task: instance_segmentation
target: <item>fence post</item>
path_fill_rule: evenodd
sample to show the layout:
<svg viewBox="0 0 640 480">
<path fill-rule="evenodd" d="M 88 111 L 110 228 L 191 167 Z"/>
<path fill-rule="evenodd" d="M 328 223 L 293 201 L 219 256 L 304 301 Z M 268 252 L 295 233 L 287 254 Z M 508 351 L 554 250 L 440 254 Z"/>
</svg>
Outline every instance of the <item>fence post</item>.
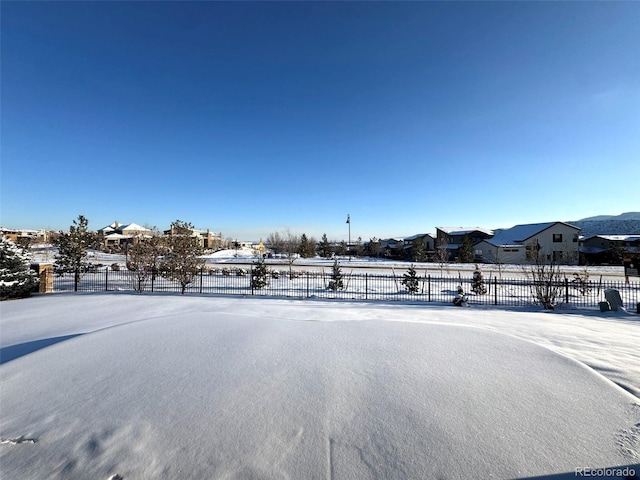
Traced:
<svg viewBox="0 0 640 480">
<path fill-rule="evenodd" d="M 250 273 L 249 277 L 250 281 L 251 295 L 254 295 L 254 285 L 253 278 L 254 272 L 252 267 L 250 267 Z"/>
<path fill-rule="evenodd" d="M 497 277 L 494 277 L 494 305 L 498 305 L 498 296 L 497 281 Z"/>
<path fill-rule="evenodd" d="M 308 299 L 310 296 L 310 273 L 308 270 L 306 273 L 306 295 Z"/>
<path fill-rule="evenodd" d="M 365 272 L 365 300 L 368 300 L 368 274 L 369 273 Z"/>
<path fill-rule="evenodd" d="M 108 276 L 109 268 L 108 266 L 105 270 L 105 291 L 108 291 Z"/>
<path fill-rule="evenodd" d="M 151 283 L 151 291 L 153 294 L 154 290 L 154 285 L 156 273 L 153 271 L 152 270 Z"/>
<path fill-rule="evenodd" d="M 566 277 L 564 278 L 565 288 L 565 303 L 569 304 L 569 285 L 568 278 Z"/>
<path fill-rule="evenodd" d="M 428 275 L 427 280 L 427 286 L 428 298 L 428 302 L 431 302 L 431 275 Z"/>
<path fill-rule="evenodd" d="M 200 286 L 199 293 L 202 294 L 203 292 L 203 275 L 204 267 L 201 267 L 200 276 Z"/>
</svg>

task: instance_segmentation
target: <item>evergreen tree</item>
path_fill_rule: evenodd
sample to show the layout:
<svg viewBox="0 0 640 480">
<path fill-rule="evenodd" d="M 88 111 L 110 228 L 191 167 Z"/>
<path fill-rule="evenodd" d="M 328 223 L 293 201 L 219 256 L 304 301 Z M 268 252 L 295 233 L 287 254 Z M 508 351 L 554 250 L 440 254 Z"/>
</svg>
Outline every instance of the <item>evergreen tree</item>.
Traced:
<svg viewBox="0 0 640 480">
<path fill-rule="evenodd" d="M 342 256 L 346 256 L 348 252 L 348 248 L 347 244 L 344 240 L 342 241 L 341 241 L 338 247 L 338 255 Z"/>
<path fill-rule="evenodd" d="M 339 262 L 335 259 L 332 269 L 331 279 L 327 288 L 334 291 L 338 290 L 342 290 L 344 288 L 342 275 L 341 268 Z"/>
<path fill-rule="evenodd" d="M 316 254 L 316 241 L 312 238 L 310 239 L 303 233 L 300 238 L 300 244 L 298 252 L 302 258 L 313 258 Z"/>
<path fill-rule="evenodd" d="M 252 278 L 251 282 L 252 288 L 260 289 L 266 286 L 268 282 L 268 269 L 263 257 L 260 257 L 254 268 L 252 270 Z"/>
<path fill-rule="evenodd" d="M 412 263 L 405 274 L 404 272 L 402 283 L 406 288 L 409 293 L 415 294 L 419 292 L 419 279 L 413 264 Z"/>
<path fill-rule="evenodd" d="M 458 261 L 462 263 L 469 263 L 473 262 L 474 258 L 473 244 L 472 244 L 471 240 L 468 235 L 464 235 L 461 247 L 459 253 Z"/>
<path fill-rule="evenodd" d="M 181 293 L 184 294 L 188 285 L 192 283 L 199 273 L 199 271 L 204 265 L 204 260 L 199 257 L 204 253 L 203 248 L 199 240 L 194 234 L 194 228 L 190 223 L 177 220 L 171 224 L 171 234 L 167 239 L 168 252 L 165 257 L 161 272 L 165 277 L 180 283 L 181 287 Z"/>
<path fill-rule="evenodd" d="M 79 215 L 77 220 L 74 220 L 68 232 L 60 232 L 55 244 L 58 248 L 58 253 L 55 258 L 55 263 L 60 271 L 74 273 L 74 290 L 77 290 L 81 275 L 87 268 L 87 249 L 95 246 L 97 239 L 96 234 L 88 230 L 88 220 L 83 215 Z"/>
<path fill-rule="evenodd" d="M 363 253 L 364 249 L 364 248 L 361 237 L 358 237 L 356 241 L 355 248 L 354 252 L 356 257 L 361 257 Z"/>
<path fill-rule="evenodd" d="M 608 258 L 608 262 L 613 265 L 622 265 L 624 260 L 625 251 L 623 245 L 621 241 L 612 241 L 609 249 L 607 253 Z"/>
<path fill-rule="evenodd" d="M 34 288 L 38 285 L 39 280 L 37 274 L 30 270 L 30 260 L 28 255 L 12 241 L 4 237 L 0 237 L 0 300 L 4 300 L 14 298 L 23 298 L 29 296 Z"/>
<path fill-rule="evenodd" d="M 423 237 L 417 237 L 413 242 L 411 252 L 412 261 L 417 262 L 422 262 L 426 261 L 426 252 Z"/>
<path fill-rule="evenodd" d="M 373 236 L 365 246 L 364 251 L 365 255 L 371 256 L 374 257 L 379 257 L 380 255 L 380 240 Z"/>
<path fill-rule="evenodd" d="M 472 291 L 479 295 L 484 295 L 487 291 L 483 277 L 482 272 L 477 264 L 475 270 L 473 274 L 472 287 Z"/>
<path fill-rule="evenodd" d="M 405 259 L 405 255 L 404 242 L 400 241 L 397 241 L 391 252 L 391 255 L 393 259 L 399 260 L 403 260 Z"/>
<path fill-rule="evenodd" d="M 331 247 L 326 234 L 323 234 L 323 235 L 319 244 L 318 245 L 317 249 L 318 251 L 318 255 L 323 258 L 330 258 L 331 256 Z"/>
</svg>

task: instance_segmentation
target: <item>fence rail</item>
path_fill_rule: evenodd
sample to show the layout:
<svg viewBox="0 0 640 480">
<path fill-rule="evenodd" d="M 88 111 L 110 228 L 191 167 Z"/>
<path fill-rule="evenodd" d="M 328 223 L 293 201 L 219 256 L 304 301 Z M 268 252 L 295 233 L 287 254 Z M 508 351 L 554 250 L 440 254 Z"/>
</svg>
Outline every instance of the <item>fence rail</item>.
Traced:
<svg viewBox="0 0 640 480">
<path fill-rule="evenodd" d="M 313 298 L 451 303 L 459 285 L 467 292 L 468 304 L 476 305 L 529 306 L 537 303 L 534 291 L 535 285 L 531 279 L 521 278 L 502 279 L 495 277 L 485 282 L 486 294 L 472 293 L 472 276 L 458 278 L 427 275 L 419 278 L 418 293 L 410 293 L 402 284 L 402 276 L 365 273 L 346 273 L 342 274 L 343 288 L 335 291 L 329 288 L 331 276 L 323 272 L 299 272 L 272 274 L 268 276 L 267 285 L 262 288 L 254 288 L 251 269 L 220 269 L 210 270 L 202 269 L 194 274 L 192 281 L 186 288 L 186 292 L 205 294 L 270 296 L 302 298 Z M 77 283 L 73 274 L 69 273 L 54 275 L 53 291 L 106 291 L 181 292 L 180 284 L 159 275 L 149 275 L 142 280 L 135 272 L 125 270 L 104 270 L 83 273 Z M 640 281 L 590 281 L 577 285 L 565 278 L 554 284 L 557 289 L 557 303 L 576 308 L 598 308 L 599 302 L 604 301 L 604 290 L 613 288 L 618 290 L 625 306 L 633 310 L 640 300 Z"/>
</svg>

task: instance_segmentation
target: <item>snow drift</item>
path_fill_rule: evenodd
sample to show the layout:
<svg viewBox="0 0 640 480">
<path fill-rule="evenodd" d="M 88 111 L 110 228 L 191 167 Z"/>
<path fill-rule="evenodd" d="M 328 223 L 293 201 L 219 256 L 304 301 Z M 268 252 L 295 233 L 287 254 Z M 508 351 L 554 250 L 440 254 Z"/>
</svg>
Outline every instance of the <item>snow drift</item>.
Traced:
<svg viewBox="0 0 640 480">
<path fill-rule="evenodd" d="M 1 473 L 8 478 L 107 478 L 118 473 L 123 479 L 168 478 L 519 478 L 572 472 L 586 466 L 602 468 L 633 464 L 640 456 L 640 402 L 582 363 L 537 344 L 492 330 L 461 324 L 462 315 L 474 315 L 470 309 L 438 308 L 282 300 L 120 295 L 59 295 L 2 305 L 2 351 L 19 344 L 23 348 L 0 367 L 2 416 L 0 455 Z M 40 350 L 36 341 L 59 339 Z M 637 325 L 627 324 L 628 334 L 637 335 Z M 515 318 L 521 312 L 502 312 Z"/>
</svg>

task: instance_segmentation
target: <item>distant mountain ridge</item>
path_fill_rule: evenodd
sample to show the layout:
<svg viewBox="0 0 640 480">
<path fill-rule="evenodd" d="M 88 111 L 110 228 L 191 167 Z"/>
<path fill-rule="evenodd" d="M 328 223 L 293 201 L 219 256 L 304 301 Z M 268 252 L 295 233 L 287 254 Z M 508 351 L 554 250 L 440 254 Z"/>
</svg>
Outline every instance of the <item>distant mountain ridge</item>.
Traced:
<svg viewBox="0 0 640 480">
<path fill-rule="evenodd" d="M 580 235 L 586 237 L 597 235 L 623 235 L 640 234 L 640 212 L 628 212 L 618 215 L 602 215 L 590 217 L 575 221 L 571 221 L 565 222 L 580 228 L 581 228 Z"/>
<path fill-rule="evenodd" d="M 603 221 L 607 220 L 622 221 L 640 221 L 640 212 L 628 212 L 618 215 L 601 215 L 590 217 L 585 218 L 578 220 L 579 222 L 594 221 Z M 572 223 L 571 221 L 567 223 Z"/>
</svg>

